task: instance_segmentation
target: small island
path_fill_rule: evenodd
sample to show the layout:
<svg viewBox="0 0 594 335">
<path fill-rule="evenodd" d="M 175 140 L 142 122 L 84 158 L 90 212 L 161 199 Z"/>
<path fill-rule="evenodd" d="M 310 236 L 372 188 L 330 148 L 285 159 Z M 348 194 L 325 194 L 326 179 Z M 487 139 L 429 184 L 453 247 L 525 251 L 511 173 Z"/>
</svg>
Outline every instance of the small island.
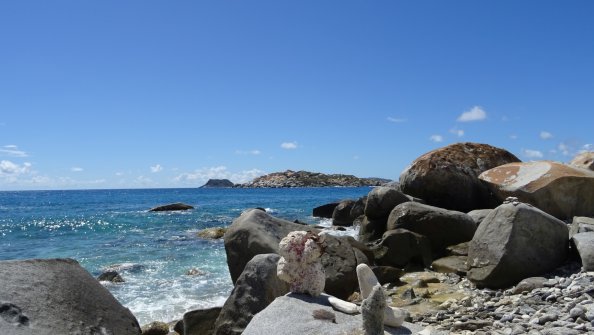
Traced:
<svg viewBox="0 0 594 335">
<path fill-rule="evenodd" d="M 231 188 L 235 186 L 235 184 L 229 180 L 227 179 L 209 179 L 206 184 L 205 184 L 199 188 Z"/>
<path fill-rule="evenodd" d="M 234 185 L 235 187 L 246 188 L 283 188 L 306 187 L 352 187 L 375 186 L 379 186 L 389 182 L 391 180 L 380 178 L 359 178 L 353 175 L 335 174 L 327 174 L 305 171 L 297 171 L 287 170 L 283 172 L 277 172 L 258 177 L 247 183 Z"/>
</svg>

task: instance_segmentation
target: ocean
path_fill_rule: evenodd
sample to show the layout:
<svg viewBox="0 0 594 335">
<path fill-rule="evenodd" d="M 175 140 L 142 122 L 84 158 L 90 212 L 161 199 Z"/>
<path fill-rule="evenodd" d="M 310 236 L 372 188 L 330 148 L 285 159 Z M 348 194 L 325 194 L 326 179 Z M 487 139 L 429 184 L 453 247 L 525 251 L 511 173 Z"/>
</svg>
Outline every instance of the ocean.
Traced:
<svg viewBox="0 0 594 335">
<path fill-rule="evenodd" d="M 203 240 L 195 234 L 204 228 L 229 226 L 246 208 L 261 207 L 275 217 L 329 226 L 330 220 L 311 217 L 313 207 L 343 199 L 356 199 L 370 192 L 370 187 L 355 188 L 228 189 L 152 189 L 106 190 L 32 191 L 0 192 L 0 260 L 40 258 L 74 258 L 95 277 L 107 269 L 117 269 L 126 282 L 117 284 L 103 283 L 115 297 L 135 315 L 141 325 L 154 321 L 167 322 L 181 318 L 185 312 L 196 309 L 222 305 L 232 289 L 222 240 Z M 151 207 L 180 201 L 194 206 L 195 210 L 167 212 L 148 212 Z M 200 275 L 187 275 L 190 269 L 198 269 Z"/>
</svg>

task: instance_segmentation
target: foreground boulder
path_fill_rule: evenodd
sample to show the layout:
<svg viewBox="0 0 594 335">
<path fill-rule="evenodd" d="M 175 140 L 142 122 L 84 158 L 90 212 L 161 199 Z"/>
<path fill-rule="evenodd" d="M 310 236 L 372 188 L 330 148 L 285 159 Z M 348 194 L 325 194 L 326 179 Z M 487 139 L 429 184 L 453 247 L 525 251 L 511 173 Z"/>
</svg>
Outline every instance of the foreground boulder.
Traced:
<svg viewBox="0 0 594 335">
<path fill-rule="evenodd" d="M 584 271 L 594 271 L 594 232 L 576 233 L 572 238 L 572 242 L 576 249 L 580 257 L 582 263 L 582 267 Z"/>
<path fill-rule="evenodd" d="M 398 190 L 390 187 L 375 187 L 368 195 L 364 212 L 365 216 L 359 231 L 359 240 L 363 242 L 369 242 L 381 238 L 386 229 L 386 223 L 389 215 L 393 208 L 402 203 L 411 201 L 411 198 Z"/>
<path fill-rule="evenodd" d="M 220 335 L 241 334 L 254 315 L 255 315 L 267 306 L 276 298 L 289 292 L 289 285 L 277 277 L 277 263 L 280 258 L 278 254 L 261 254 L 254 257 L 247 265 L 237 281 L 233 290 L 230 296 L 226 301 L 215 323 L 215 327 L 214 335 Z"/>
<path fill-rule="evenodd" d="M 34 260 L 0 261 L 0 334 L 6 335 L 53 334 L 141 334 L 140 326 L 130 311 L 122 306 L 102 285 L 74 260 L 70 259 L 32 259 Z"/>
<path fill-rule="evenodd" d="M 213 307 L 211 308 L 203 309 L 186 312 L 183 316 L 183 320 L 176 325 L 175 331 L 183 335 L 212 335 L 214 331 L 215 322 L 220 314 L 222 307 Z M 181 330 L 176 326 L 181 323 Z"/>
<path fill-rule="evenodd" d="M 376 264 L 384 266 L 389 266 L 399 268 L 405 267 L 411 263 L 423 265 L 426 267 L 430 266 L 433 258 L 429 240 L 424 236 L 405 229 L 396 229 L 387 231 L 383 236 L 382 239 L 376 242 L 371 248 L 374 253 L 374 259 Z"/>
<path fill-rule="evenodd" d="M 332 218 L 332 217 L 334 210 L 339 203 L 340 202 L 334 202 L 315 207 L 312 211 L 312 216 L 316 217 L 325 218 Z"/>
<path fill-rule="evenodd" d="M 475 283 L 478 287 L 503 288 L 511 286 L 526 278 L 540 275 L 554 269 L 559 266 L 565 261 L 568 251 L 568 229 L 565 223 L 530 205 L 521 203 L 507 203 L 498 207 L 490 214 L 486 218 L 478 228 L 469 246 L 468 261 L 468 279 Z"/>
<path fill-rule="evenodd" d="M 325 335 L 348 334 L 362 334 L 362 319 L 360 314 L 350 315 L 334 310 L 328 301 L 328 295 L 323 295 L 315 298 L 310 296 L 291 293 L 278 298 L 264 310 L 255 316 L 245 329 L 243 335 L 269 335 L 273 334 L 294 335 Z M 397 328 L 385 327 L 385 331 L 389 334 L 415 334 L 424 328 L 405 322 L 402 326 Z"/>
<path fill-rule="evenodd" d="M 153 212 L 162 211 L 174 211 L 185 210 L 194 209 L 194 207 L 193 206 L 182 203 L 172 203 L 174 204 L 170 204 L 158 206 L 151 209 L 149 211 Z"/>
<path fill-rule="evenodd" d="M 314 232 L 319 232 L 318 230 L 310 227 L 273 217 L 262 211 L 253 209 L 245 212 L 233 222 L 225 234 L 224 241 L 229 269 L 234 284 L 248 262 L 256 255 L 264 253 L 278 253 L 279 242 L 292 231 L 310 230 Z M 363 251 L 352 237 L 342 237 L 327 235 L 325 239 L 325 251 L 321 259 L 326 274 L 325 291 L 340 298 L 347 298 L 357 287 L 356 268 L 357 264 L 369 262 Z"/>
<path fill-rule="evenodd" d="M 398 229 L 406 229 L 427 237 L 431 244 L 431 247 L 434 253 L 442 251 L 447 247 L 453 245 L 463 242 L 470 241 L 473 237 L 477 227 L 475 222 L 471 217 L 464 213 L 455 211 L 451 211 L 428 205 L 412 202 L 406 202 L 395 207 L 390 214 L 387 225 L 387 230 Z"/>
<path fill-rule="evenodd" d="M 355 203 L 355 200 L 343 200 L 334 208 L 332 216 L 332 225 L 337 226 L 349 226 L 353 225 L 353 222 L 356 217 L 351 216 L 351 211 Z"/>
<path fill-rule="evenodd" d="M 570 163 L 570 165 L 577 167 L 586 169 L 594 171 L 594 152 L 583 152 L 574 157 Z"/>
<path fill-rule="evenodd" d="M 400 176 L 400 189 L 405 193 L 425 200 L 427 204 L 443 208 L 466 212 L 476 209 L 485 208 L 493 208 L 499 204 L 486 186 L 481 183 L 478 177 L 482 172 L 504 164 L 520 161 L 517 157 L 505 150 L 485 144 L 471 143 L 457 143 L 431 151 L 417 158 Z"/>
<path fill-rule="evenodd" d="M 523 163 L 512 163 L 500 166 L 484 172 L 478 177 L 487 183 L 494 193 L 498 196 L 501 201 L 510 196 L 517 197 L 520 201 L 529 203 L 550 214 L 562 220 L 570 220 L 575 216 L 594 216 L 594 171 L 579 168 L 551 161 L 538 161 Z"/>
</svg>

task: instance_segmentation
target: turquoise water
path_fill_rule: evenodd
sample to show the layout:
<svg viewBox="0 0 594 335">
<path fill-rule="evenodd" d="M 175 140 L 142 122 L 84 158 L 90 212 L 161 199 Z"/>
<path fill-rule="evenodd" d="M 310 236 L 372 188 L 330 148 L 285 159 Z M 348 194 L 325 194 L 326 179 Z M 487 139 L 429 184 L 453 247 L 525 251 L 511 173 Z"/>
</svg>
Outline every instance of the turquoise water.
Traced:
<svg viewBox="0 0 594 335">
<path fill-rule="evenodd" d="M 193 309 L 221 305 L 232 289 L 222 240 L 212 241 L 198 238 L 195 232 L 208 227 L 227 226 L 247 208 L 263 207 L 272 215 L 290 220 L 296 219 L 313 224 L 328 224 L 311 216 L 312 208 L 328 202 L 349 198 L 357 198 L 368 193 L 371 188 L 298 188 L 294 189 L 163 189 L 0 192 L 0 260 L 36 258 L 72 257 L 95 276 L 109 268 L 117 268 L 126 282 L 121 284 L 105 284 L 118 300 L 132 311 L 142 324 L 155 320 L 168 321 L 180 318 L 185 312 Z M 195 210 L 168 212 L 147 212 L 155 205 L 182 202 L 195 206 Z M 199 269 L 204 274 L 192 276 L 185 274 L 190 269 Z"/>
</svg>

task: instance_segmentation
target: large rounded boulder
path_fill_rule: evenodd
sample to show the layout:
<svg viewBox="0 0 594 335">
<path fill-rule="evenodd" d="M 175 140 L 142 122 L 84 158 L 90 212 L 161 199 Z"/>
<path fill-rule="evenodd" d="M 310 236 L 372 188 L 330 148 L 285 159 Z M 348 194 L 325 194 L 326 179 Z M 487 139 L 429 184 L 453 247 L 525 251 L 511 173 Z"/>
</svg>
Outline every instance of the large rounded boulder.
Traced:
<svg viewBox="0 0 594 335">
<path fill-rule="evenodd" d="M 472 239 L 477 228 L 476 222 L 468 215 L 461 212 L 448 210 L 415 202 L 406 202 L 395 207 L 392 211 L 388 219 L 387 227 L 388 231 L 394 229 L 406 229 L 416 233 L 427 237 L 430 242 L 433 252 L 437 253 L 444 250 L 446 247 L 468 241 Z"/>
<path fill-rule="evenodd" d="M 478 178 L 481 173 L 492 168 L 508 163 L 520 161 L 517 157 L 505 150 L 485 144 L 471 143 L 457 143 L 431 151 L 417 158 L 400 176 L 400 187 L 403 193 L 424 199 L 427 204 L 443 208 L 466 212 L 476 209 L 487 208 L 495 208 L 499 203 L 489 190 Z"/>
<path fill-rule="evenodd" d="M 498 197 L 501 202 L 509 196 L 517 197 L 520 201 L 529 203 L 550 214 L 562 220 L 570 220 L 575 216 L 594 216 L 594 171 L 550 161 L 534 161 L 536 162 L 514 163 L 506 164 L 489 170 L 482 173 L 479 178 L 485 182 Z"/>
<path fill-rule="evenodd" d="M 501 288 L 512 286 L 526 278 L 541 275 L 558 267 L 565 261 L 568 253 L 568 228 L 565 223 L 542 211 L 530 205 L 514 201 L 498 207 L 486 217 L 477 230 L 474 237 L 469 245 L 468 262 L 469 268 L 468 279 L 475 283 L 478 287 Z"/>
<path fill-rule="evenodd" d="M 140 325 L 130 311 L 119 303 L 97 280 L 74 260 L 70 259 L 34 259 L 30 260 L 0 261 L 0 333 L 4 335 L 47 334 L 108 334 L 137 335 L 141 333 Z"/>
<path fill-rule="evenodd" d="M 348 199 L 349 200 L 344 200 L 340 202 L 334 209 L 332 216 L 332 224 L 335 226 L 349 226 L 353 225 L 353 222 L 356 217 L 351 216 L 351 211 L 356 201 Z"/>
<path fill-rule="evenodd" d="M 389 215 L 393 208 L 400 204 L 411 200 L 412 198 L 394 188 L 388 187 L 375 187 L 368 195 L 364 212 L 365 218 L 361 225 L 359 232 L 359 240 L 363 242 L 370 242 L 381 238 L 386 229 L 386 223 Z"/>
</svg>

